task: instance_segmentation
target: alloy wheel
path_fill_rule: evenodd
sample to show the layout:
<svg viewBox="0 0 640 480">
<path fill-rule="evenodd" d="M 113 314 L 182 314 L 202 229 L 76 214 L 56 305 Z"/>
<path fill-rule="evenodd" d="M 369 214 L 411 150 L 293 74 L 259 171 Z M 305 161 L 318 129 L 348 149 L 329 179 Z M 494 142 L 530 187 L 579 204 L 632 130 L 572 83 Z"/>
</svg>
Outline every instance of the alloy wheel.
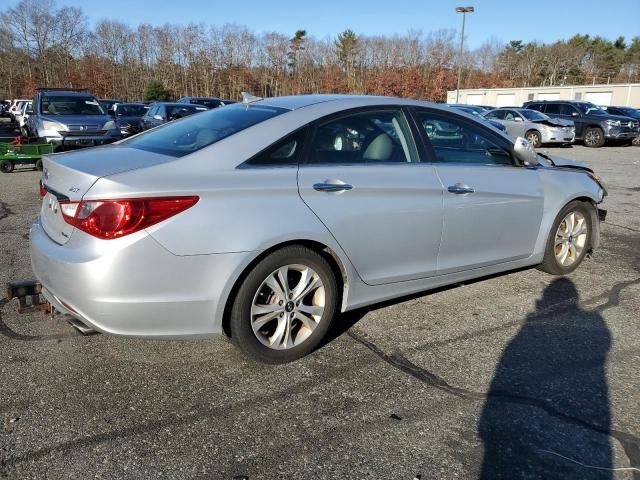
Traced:
<svg viewBox="0 0 640 480">
<path fill-rule="evenodd" d="M 599 143 L 600 139 L 600 132 L 596 130 L 591 130 L 586 133 L 585 139 L 585 143 L 588 145 L 595 145 Z"/>
<path fill-rule="evenodd" d="M 322 318 L 325 304 L 325 288 L 319 275 L 310 267 L 299 264 L 289 264 L 281 267 L 271 273 L 263 280 L 254 297 L 251 308 L 251 327 L 255 336 L 264 345 L 275 350 L 286 350 L 301 344 L 311 335 L 318 325 Z"/>
<path fill-rule="evenodd" d="M 555 235 L 554 248 L 556 259 L 559 264 L 564 267 L 570 266 L 580 258 L 587 243 L 588 225 L 585 217 L 580 211 L 573 211 L 566 215 L 559 225 Z"/>
</svg>

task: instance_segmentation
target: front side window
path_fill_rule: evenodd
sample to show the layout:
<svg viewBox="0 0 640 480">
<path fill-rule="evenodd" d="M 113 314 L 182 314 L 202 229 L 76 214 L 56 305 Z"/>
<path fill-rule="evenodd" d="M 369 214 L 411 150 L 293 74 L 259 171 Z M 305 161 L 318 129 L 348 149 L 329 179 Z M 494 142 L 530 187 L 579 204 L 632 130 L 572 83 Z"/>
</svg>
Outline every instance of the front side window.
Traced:
<svg viewBox="0 0 640 480">
<path fill-rule="evenodd" d="M 507 113 L 503 110 L 495 110 L 488 112 L 485 116 L 485 118 L 490 119 L 503 120 L 505 117 L 505 113 Z"/>
<path fill-rule="evenodd" d="M 394 162 L 405 163 L 418 161 L 415 145 L 408 125 L 403 113 L 397 109 L 379 111 L 367 111 L 344 116 L 320 125 L 316 130 L 312 145 L 311 161 L 315 163 L 351 164 L 375 162 Z"/>
<path fill-rule="evenodd" d="M 549 115 L 558 115 L 563 114 L 562 110 L 562 104 L 547 104 L 546 108 L 545 113 Z"/>
<path fill-rule="evenodd" d="M 95 98 L 91 96 L 45 96 L 41 97 L 41 113 L 49 115 L 106 115 Z"/>
<path fill-rule="evenodd" d="M 119 105 L 116 110 L 117 116 L 142 116 L 148 111 L 148 107 L 141 105 Z"/>
<path fill-rule="evenodd" d="M 510 110 L 506 111 L 505 110 L 505 115 L 504 119 L 508 121 L 514 121 L 517 115 L 516 113 Z"/>
<path fill-rule="evenodd" d="M 424 133 L 433 149 L 437 161 L 447 163 L 512 165 L 511 154 L 494 140 L 491 135 L 479 126 L 473 125 L 457 118 L 428 111 L 420 110 L 416 112 L 416 121 Z"/>
<path fill-rule="evenodd" d="M 194 152 L 252 126 L 289 111 L 283 108 L 258 105 L 247 106 L 243 104 L 235 104 L 228 107 L 209 110 L 176 122 L 171 122 L 162 127 L 148 131 L 123 142 L 122 145 L 172 156 L 180 157 Z"/>
</svg>

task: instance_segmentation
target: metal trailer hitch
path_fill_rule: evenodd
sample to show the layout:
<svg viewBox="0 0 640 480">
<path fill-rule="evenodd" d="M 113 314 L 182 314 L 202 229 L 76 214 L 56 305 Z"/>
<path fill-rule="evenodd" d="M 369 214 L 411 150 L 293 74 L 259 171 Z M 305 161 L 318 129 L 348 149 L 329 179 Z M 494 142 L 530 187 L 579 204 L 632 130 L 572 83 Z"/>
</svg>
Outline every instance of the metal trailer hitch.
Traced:
<svg viewBox="0 0 640 480">
<path fill-rule="evenodd" d="M 7 284 L 7 301 L 17 297 L 19 303 L 18 310 L 20 314 L 33 312 L 40 310 L 52 319 L 56 314 L 56 310 L 45 298 L 42 294 L 42 285 L 38 282 L 33 280 L 13 282 Z M 61 314 L 62 318 L 84 335 L 90 335 L 98 332 L 89 327 L 71 315 L 65 314 Z"/>
</svg>

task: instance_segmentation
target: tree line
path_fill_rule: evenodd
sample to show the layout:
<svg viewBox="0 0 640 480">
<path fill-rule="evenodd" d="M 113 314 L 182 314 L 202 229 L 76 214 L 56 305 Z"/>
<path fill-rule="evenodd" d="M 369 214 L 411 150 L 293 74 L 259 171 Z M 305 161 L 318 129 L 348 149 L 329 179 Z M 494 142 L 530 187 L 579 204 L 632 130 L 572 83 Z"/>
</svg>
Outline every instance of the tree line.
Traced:
<svg viewBox="0 0 640 480">
<path fill-rule="evenodd" d="M 145 23 L 134 26 L 108 18 L 91 25 L 81 8 L 56 5 L 55 0 L 23 0 L 0 13 L 0 98 L 31 97 L 37 87 L 62 87 L 87 88 L 98 97 L 133 101 L 142 99 L 145 91 L 164 91 L 166 97 L 195 96 L 215 96 L 237 99 L 242 90 L 265 96 L 320 92 L 387 95 L 443 101 L 447 91 L 455 89 L 458 60 L 462 66 L 462 88 L 484 88 L 640 81 L 640 36 L 628 41 L 622 37 L 612 40 L 580 34 L 548 44 L 515 40 L 504 44 L 494 38 L 489 39 L 478 48 L 465 50 L 460 61 L 458 55 L 459 33 L 452 29 L 437 29 L 426 34 L 413 30 L 393 36 L 361 35 L 349 29 L 332 38 L 317 38 L 302 29 L 290 34 L 278 32 L 256 33 L 242 25 L 168 24 L 156 26 Z"/>
</svg>

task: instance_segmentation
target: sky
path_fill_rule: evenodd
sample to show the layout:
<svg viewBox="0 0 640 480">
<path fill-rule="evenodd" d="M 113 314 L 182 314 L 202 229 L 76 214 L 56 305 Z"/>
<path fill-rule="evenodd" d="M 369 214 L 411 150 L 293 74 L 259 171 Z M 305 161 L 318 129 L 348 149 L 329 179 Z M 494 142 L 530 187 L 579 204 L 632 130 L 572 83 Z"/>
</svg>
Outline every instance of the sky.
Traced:
<svg viewBox="0 0 640 480">
<path fill-rule="evenodd" d="M 531 2 L 502 0 L 367 0 L 147 0 L 56 0 L 57 6 L 70 5 L 81 7 L 92 23 L 104 18 L 116 19 L 134 26 L 140 23 L 159 25 L 166 23 L 200 23 L 220 25 L 227 23 L 246 25 L 256 33 L 271 31 L 293 35 L 297 29 L 306 29 L 309 35 L 319 38 L 332 37 L 348 28 L 365 35 L 385 35 L 402 34 L 411 29 L 421 30 L 425 33 L 440 29 L 460 29 L 461 15 L 455 13 L 455 7 L 473 5 L 476 12 L 467 15 L 465 41 L 468 48 L 476 48 L 492 37 L 504 42 L 514 40 L 551 42 L 580 33 L 614 39 L 621 35 L 628 39 L 640 35 L 640 0 L 615 0 L 611 1 L 591 0 L 535 0 Z M 8 0 L 8 5 L 15 5 L 18 0 Z"/>
</svg>

